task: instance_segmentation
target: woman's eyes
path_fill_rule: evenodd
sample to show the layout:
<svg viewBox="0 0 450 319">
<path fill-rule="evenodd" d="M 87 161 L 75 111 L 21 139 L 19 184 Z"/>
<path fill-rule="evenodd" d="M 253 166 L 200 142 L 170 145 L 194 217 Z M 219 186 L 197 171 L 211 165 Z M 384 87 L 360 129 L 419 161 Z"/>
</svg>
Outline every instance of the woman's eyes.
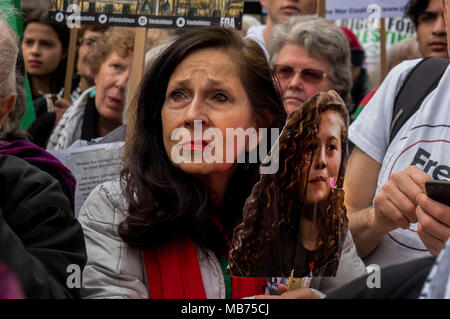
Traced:
<svg viewBox="0 0 450 319">
<path fill-rule="evenodd" d="M 44 46 L 48 47 L 52 47 L 55 45 L 51 42 L 43 41 L 40 43 Z"/>
<path fill-rule="evenodd" d="M 218 102 L 225 102 L 229 101 L 229 97 L 224 93 L 223 92 L 220 92 L 216 93 L 213 97 L 214 100 Z"/>
<path fill-rule="evenodd" d="M 182 100 L 183 99 L 187 97 L 187 96 L 183 91 L 179 90 L 175 90 L 171 92 L 170 97 L 171 98 L 176 101 Z"/>
<path fill-rule="evenodd" d="M 183 90 L 178 89 L 173 91 L 172 92 L 169 96 L 172 99 L 176 101 L 183 100 L 187 98 L 188 98 L 188 94 Z M 229 101 L 230 99 L 227 94 L 226 94 L 222 92 L 217 92 L 213 94 L 211 99 L 216 102 L 221 103 L 223 103 Z"/>
<path fill-rule="evenodd" d="M 117 63 L 113 63 L 112 62 L 111 67 L 114 71 L 119 72 L 123 71 L 126 68 L 122 65 Z"/>
<path fill-rule="evenodd" d="M 34 40 L 32 39 L 26 39 L 25 41 L 24 39 L 24 44 L 28 46 L 32 46 L 34 44 Z"/>
<path fill-rule="evenodd" d="M 49 41 L 41 41 L 38 43 L 42 46 L 47 47 L 53 47 L 54 45 L 54 43 Z M 30 46 L 34 45 L 35 41 L 34 39 L 25 39 L 24 42 L 26 46 Z"/>
<path fill-rule="evenodd" d="M 338 149 L 336 145 L 335 144 L 332 144 L 328 145 L 327 149 L 331 151 L 337 151 Z"/>
</svg>

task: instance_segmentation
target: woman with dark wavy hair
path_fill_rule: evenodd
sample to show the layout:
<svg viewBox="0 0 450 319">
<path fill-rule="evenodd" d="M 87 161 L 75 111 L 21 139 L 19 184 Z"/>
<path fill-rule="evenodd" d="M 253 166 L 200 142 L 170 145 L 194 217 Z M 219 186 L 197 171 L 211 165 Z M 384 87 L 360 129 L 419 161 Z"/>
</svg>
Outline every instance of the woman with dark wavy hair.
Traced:
<svg viewBox="0 0 450 319">
<path fill-rule="evenodd" d="M 291 275 L 298 278 L 311 276 L 315 277 L 336 276 L 339 265 L 340 270 L 338 280 L 315 281 L 314 288 L 328 291 L 342 280 L 348 281 L 364 273 L 364 265 L 358 257 L 348 229 L 348 223 L 342 187 L 347 154 L 347 137 L 349 117 L 345 104 L 334 90 L 327 93 L 318 93 L 290 115 L 278 141 L 280 169 L 274 174 L 262 175 L 260 182 L 256 184 L 244 208 L 244 221 L 235 231 L 231 249 L 229 271 L 236 276 L 263 277 L 287 277 Z M 340 266 L 340 259 L 344 259 L 344 267 Z"/>
<path fill-rule="evenodd" d="M 43 94 L 57 94 L 62 97 L 62 89 L 64 85 L 69 41 L 69 30 L 64 24 L 60 24 L 50 18 L 47 11 L 39 9 L 32 12 L 29 16 L 26 22 L 22 43 L 22 49 L 25 62 L 25 67 L 30 79 L 31 92 L 34 100 Z"/>
<path fill-rule="evenodd" d="M 80 221 L 85 231 L 89 261 L 83 276 L 82 295 L 87 298 L 121 297 L 128 298 L 241 298 L 263 293 L 264 279 L 249 279 L 231 278 L 224 275 L 232 231 L 242 218 L 243 205 L 259 175 L 260 162 L 238 163 L 237 158 L 244 153 L 246 160 L 254 147 L 247 143 L 227 149 L 226 142 L 237 137 L 229 135 L 229 129 L 281 128 L 286 117 L 279 91 L 272 82 L 273 74 L 261 48 L 252 40 L 244 40 L 232 29 L 213 27 L 185 32 L 156 59 L 146 73 L 136 96 L 136 125 L 127 145 L 121 180 L 100 185 L 90 195 L 80 212 Z M 216 161 L 194 160 L 198 155 L 203 156 L 209 152 Z M 180 141 L 174 138 L 180 130 L 191 137 Z M 179 151 L 186 156 L 181 162 L 178 157 Z M 216 132 L 215 138 L 207 137 L 210 131 Z M 226 139 L 220 141 L 220 134 Z"/>
</svg>

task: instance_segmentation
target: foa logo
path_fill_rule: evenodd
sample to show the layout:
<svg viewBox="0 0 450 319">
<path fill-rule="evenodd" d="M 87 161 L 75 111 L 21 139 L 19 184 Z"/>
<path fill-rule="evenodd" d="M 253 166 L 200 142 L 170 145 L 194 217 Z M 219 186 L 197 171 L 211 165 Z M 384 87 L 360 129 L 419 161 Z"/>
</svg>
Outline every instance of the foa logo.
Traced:
<svg viewBox="0 0 450 319">
<path fill-rule="evenodd" d="M 226 27 L 233 27 L 234 29 L 235 25 L 235 21 L 234 18 L 223 17 L 221 18 L 220 19 L 220 25 Z"/>
<path fill-rule="evenodd" d="M 411 165 L 415 165 L 423 169 L 424 172 L 430 175 L 433 179 L 440 180 L 450 180 L 450 167 L 446 165 L 440 164 L 438 161 L 434 161 L 431 154 L 423 149 L 419 148 L 416 153 L 411 164 Z"/>
</svg>

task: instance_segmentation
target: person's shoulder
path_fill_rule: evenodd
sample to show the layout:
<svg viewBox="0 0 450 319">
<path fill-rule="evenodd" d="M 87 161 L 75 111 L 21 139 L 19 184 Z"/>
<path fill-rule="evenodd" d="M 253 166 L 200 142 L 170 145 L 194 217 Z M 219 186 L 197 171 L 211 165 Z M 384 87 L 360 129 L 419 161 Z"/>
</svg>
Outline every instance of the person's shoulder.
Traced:
<svg viewBox="0 0 450 319">
<path fill-rule="evenodd" d="M 407 60 L 402 62 L 396 66 L 389 72 L 388 77 L 393 77 L 400 78 L 402 82 L 414 67 L 423 59 L 415 59 L 413 60 Z"/>
<path fill-rule="evenodd" d="M 15 190 L 21 189 L 25 196 L 30 197 L 35 197 L 39 191 L 46 189 L 53 190 L 57 190 L 60 186 L 58 180 L 53 177 L 47 172 L 31 164 L 19 157 L 12 155 L 0 154 L 0 179 L 2 186 L 2 192 L 15 192 Z"/>
<path fill-rule="evenodd" d="M 8 213 L 22 214 L 22 212 L 32 215 L 37 215 L 42 211 L 52 208 L 57 209 L 62 213 L 73 214 L 70 203 L 67 197 L 64 193 L 58 180 L 43 170 L 16 156 L 10 155 L 0 155 L 0 189 L 2 189 L 2 194 L 6 200 L 2 203 L 4 211 Z"/>
<path fill-rule="evenodd" d="M 261 25 L 251 26 L 247 31 L 246 37 L 252 37 L 260 35 L 264 30 L 266 26 L 267 25 L 262 24 Z"/>
<path fill-rule="evenodd" d="M 119 179 L 110 181 L 97 185 L 88 196 L 80 211 L 79 219 L 81 223 L 87 221 L 116 226 L 126 218 L 127 210 L 126 201 L 122 193 L 121 185 Z"/>
</svg>

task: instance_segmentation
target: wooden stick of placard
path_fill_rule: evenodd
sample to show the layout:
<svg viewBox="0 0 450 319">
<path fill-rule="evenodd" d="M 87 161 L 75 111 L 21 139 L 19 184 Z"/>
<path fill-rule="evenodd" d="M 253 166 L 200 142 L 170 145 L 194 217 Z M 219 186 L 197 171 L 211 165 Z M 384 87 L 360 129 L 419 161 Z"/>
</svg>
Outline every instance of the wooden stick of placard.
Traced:
<svg viewBox="0 0 450 319">
<path fill-rule="evenodd" d="M 68 58 L 67 62 L 64 89 L 64 99 L 71 101 L 71 97 L 72 81 L 74 72 L 75 62 L 77 46 L 78 28 L 75 27 L 70 29 L 70 36 L 68 52 Z"/>
<path fill-rule="evenodd" d="M 380 56 L 381 62 L 380 60 L 381 70 L 381 83 L 386 77 L 388 72 L 387 67 L 387 61 L 386 34 L 385 18 L 381 18 L 380 21 Z"/>
<path fill-rule="evenodd" d="M 317 11 L 318 17 L 325 18 L 326 13 L 325 8 L 326 10 L 326 0 L 318 0 L 317 3 Z"/>
<path fill-rule="evenodd" d="M 135 126 L 136 112 L 136 106 L 132 103 L 139 86 L 139 84 L 143 76 L 144 68 L 145 52 L 145 48 L 147 37 L 147 28 L 140 27 L 135 29 L 134 53 L 133 58 L 132 72 L 130 82 L 128 93 L 127 101 L 128 105 L 127 118 L 127 124 L 126 141 L 128 141 L 131 136 Z"/>
</svg>

